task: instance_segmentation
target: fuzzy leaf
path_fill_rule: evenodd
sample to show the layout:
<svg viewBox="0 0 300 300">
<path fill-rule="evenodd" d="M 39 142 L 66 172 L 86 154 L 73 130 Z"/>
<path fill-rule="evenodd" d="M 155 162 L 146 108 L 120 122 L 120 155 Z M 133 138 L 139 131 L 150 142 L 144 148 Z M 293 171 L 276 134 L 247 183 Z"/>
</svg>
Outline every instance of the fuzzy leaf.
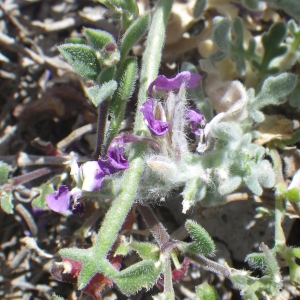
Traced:
<svg viewBox="0 0 300 300">
<path fill-rule="evenodd" d="M 241 185 L 242 181 L 241 177 L 237 176 L 233 176 L 235 177 L 230 177 L 228 178 L 219 185 L 218 190 L 221 195 L 225 195 L 229 194 L 233 192 Z"/>
<path fill-rule="evenodd" d="M 51 300 L 64 300 L 66 299 L 62 297 L 55 294 L 53 296 L 52 294 Z"/>
<path fill-rule="evenodd" d="M 183 213 L 186 213 L 190 208 L 192 206 L 198 201 L 202 200 L 205 196 L 206 192 L 206 184 L 199 178 L 194 178 L 189 180 L 188 180 L 185 185 L 184 191 L 181 194 L 183 198 L 184 199 L 182 204 L 183 206 Z"/>
<path fill-rule="evenodd" d="M 249 104 L 251 110 L 259 110 L 268 105 L 278 105 L 284 103 L 286 99 L 284 98 L 289 94 L 290 94 L 296 85 L 297 77 L 295 74 L 289 73 L 283 73 L 274 77 L 272 76 L 268 77 L 264 82 L 260 92 L 257 97 L 253 99 Z"/>
<path fill-rule="evenodd" d="M 119 127 L 124 118 L 125 113 L 126 105 L 128 101 L 131 97 L 134 91 L 137 78 L 138 70 L 137 65 L 137 61 L 135 57 L 128 57 L 121 66 L 116 75 L 116 79 L 118 83 L 118 88 L 113 97 L 110 103 L 110 107 L 109 107 L 112 117 L 110 125 L 110 129 L 108 132 L 108 142 L 112 140 L 119 129 Z"/>
<path fill-rule="evenodd" d="M 148 29 L 150 25 L 151 17 L 150 18 L 150 13 L 146 13 L 140 17 L 133 22 L 127 30 L 124 35 L 122 39 L 120 49 L 121 57 L 121 61 L 125 61 L 124 60 L 129 52 L 136 43 L 144 36 Z"/>
<path fill-rule="evenodd" d="M 120 19 L 121 21 L 121 26 L 124 31 L 128 28 L 133 21 L 138 17 L 139 10 L 137 4 L 135 0 L 100 0 L 98 1 L 109 8 L 113 9 L 115 13 L 115 19 Z"/>
<path fill-rule="evenodd" d="M 269 31 L 262 36 L 262 42 L 264 49 L 264 53 L 262 61 L 259 63 L 255 60 L 252 62 L 254 67 L 259 70 L 260 74 L 272 74 L 276 73 L 280 70 L 274 67 L 269 69 L 270 64 L 273 59 L 286 53 L 287 47 L 281 45 L 286 35 L 287 31 L 286 24 L 283 22 L 278 22 L 273 24 Z"/>
<path fill-rule="evenodd" d="M 97 79 L 97 83 L 100 85 L 105 84 L 103 83 L 108 82 L 114 78 L 114 73 L 115 75 L 116 67 L 114 66 L 110 66 L 112 67 L 108 67 L 102 70 L 100 74 L 98 75 Z"/>
<path fill-rule="evenodd" d="M 213 126 L 212 131 L 213 136 L 222 140 L 239 140 L 242 136 L 243 133 L 242 130 L 239 125 L 235 122 L 220 122 Z"/>
<path fill-rule="evenodd" d="M 95 80 L 100 72 L 100 66 L 96 54 L 92 49 L 85 45 L 77 44 L 65 44 L 58 47 L 58 49 L 60 52 L 79 75 L 89 79 Z"/>
<path fill-rule="evenodd" d="M 214 18 L 214 26 L 212 38 L 218 49 L 220 51 L 224 53 L 229 53 L 230 47 L 229 40 L 230 40 L 229 36 L 230 32 L 231 22 L 227 19 L 221 17 L 218 17 Z"/>
<path fill-rule="evenodd" d="M 13 210 L 14 207 L 12 203 L 13 196 L 11 191 L 5 192 L 3 191 L 1 194 L 1 199 L 0 197 L 1 205 L 1 209 L 8 214 L 13 214 L 14 211 Z"/>
<path fill-rule="evenodd" d="M 8 164 L 4 163 L 5 162 L 0 161 L 0 184 L 4 184 L 6 181 L 8 177 L 9 169 L 9 168 Z"/>
<path fill-rule="evenodd" d="M 291 95 L 289 100 L 289 104 L 293 107 L 297 107 L 297 109 L 300 105 L 300 82 L 298 82 Z"/>
<path fill-rule="evenodd" d="M 244 178 L 244 181 L 248 187 L 254 194 L 259 196 L 262 195 L 263 190 L 262 189 L 258 181 L 256 176 L 252 175 L 253 176 L 246 176 L 248 177 Z"/>
<path fill-rule="evenodd" d="M 112 278 L 116 283 L 121 291 L 127 296 L 135 293 L 144 287 L 144 288 L 148 289 L 153 286 L 156 281 L 162 270 L 162 264 L 156 265 L 154 261 L 150 260 L 145 260 L 132 265 L 119 273 Z"/>
<path fill-rule="evenodd" d="M 54 193 L 55 191 L 53 187 L 53 184 L 49 182 L 47 182 L 43 184 L 38 188 L 36 190 L 40 192 L 39 196 L 34 199 L 31 204 L 34 207 L 41 209 L 47 209 L 48 207 L 48 206 L 45 199 L 45 195 L 48 194 Z"/>
<path fill-rule="evenodd" d="M 205 300 L 216 300 L 220 299 L 217 292 L 212 286 L 207 283 L 204 283 L 196 287 L 196 293 L 200 300 L 202 299 Z"/>
<path fill-rule="evenodd" d="M 197 19 L 198 18 L 200 18 L 205 9 L 207 4 L 207 0 L 197 0 L 194 6 L 193 15 L 193 17 Z"/>
<path fill-rule="evenodd" d="M 100 86 L 94 86 L 87 89 L 87 94 L 92 103 L 97 107 L 99 106 L 101 102 L 102 102 L 113 95 L 117 88 L 117 82 L 113 80 L 112 80 L 108 82 L 107 82 Z"/>
<path fill-rule="evenodd" d="M 246 256 L 245 261 L 249 264 L 251 268 L 255 269 L 259 268 L 258 269 L 262 270 L 264 269 L 266 265 L 266 261 L 264 253 L 252 253 Z"/>
<path fill-rule="evenodd" d="M 113 43 L 115 44 L 116 43 L 114 37 L 109 33 L 105 31 L 97 29 L 85 28 L 84 30 L 84 34 L 90 46 L 96 50 L 99 51 L 105 46 L 108 44 Z"/>
<path fill-rule="evenodd" d="M 144 242 L 139 242 L 133 241 L 130 245 L 132 249 L 136 251 L 140 257 L 144 260 L 149 260 L 158 261 L 159 257 L 159 248 L 155 244 Z"/>
<path fill-rule="evenodd" d="M 300 2 L 297 0 L 270 0 L 265 2 L 270 2 L 274 4 L 279 8 L 283 9 L 287 14 L 291 16 L 296 20 L 299 22 L 300 22 Z"/>
<path fill-rule="evenodd" d="M 191 237 L 195 242 L 197 244 L 192 244 L 191 250 L 194 252 L 195 245 L 197 248 L 198 254 L 209 255 L 214 255 L 215 251 L 215 245 L 212 239 L 209 235 L 205 229 L 195 222 L 191 220 L 187 220 L 185 224 L 185 226 Z"/>
<path fill-rule="evenodd" d="M 259 8 L 259 4 L 258 0 L 242 0 L 243 5 L 249 9 L 252 10 L 258 10 L 260 7 Z"/>
</svg>

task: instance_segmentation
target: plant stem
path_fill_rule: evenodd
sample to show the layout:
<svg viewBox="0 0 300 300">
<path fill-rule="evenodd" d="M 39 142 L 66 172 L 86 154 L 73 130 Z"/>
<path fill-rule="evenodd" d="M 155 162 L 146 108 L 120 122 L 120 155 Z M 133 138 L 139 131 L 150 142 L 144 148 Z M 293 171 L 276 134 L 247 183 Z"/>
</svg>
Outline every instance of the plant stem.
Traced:
<svg viewBox="0 0 300 300">
<path fill-rule="evenodd" d="M 142 216 L 149 228 L 151 232 L 159 246 L 160 250 L 164 250 L 167 248 L 171 241 L 170 237 L 163 225 L 161 224 L 155 215 L 150 207 L 145 205 L 139 205 L 138 208 Z"/>
<path fill-rule="evenodd" d="M 113 202 L 103 221 L 102 225 L 98 233 L 96 242 L 94 246 L 95 252 L 100 259 L 106 257 L 112 246 L 117 238 L 120 229 L 135 199 L 135 196 L 143 169 L 144 162 L 143 155 L 146 150 L 147 143 L 134 143 L 132 147 L 132 155 L 130 161 L 130 168 L 124 172 L 124 184 L 118 197 Z M 147 44 L 143 59 L 143 63 L 140 81 L 140 88 L 135 127 L 135 133 L 139 135 L 145 135 L 145 126 L 142 119 L 141 113 L 139 113 L 139 109 L 145 100 L 147 95 L 147 89 L 150 82 L 154 80 L 158 73 L 158 68 L 160 64 L 162 47 L 164 42 L 165 34 L 165 29 L 168 17 L 172 6 L 173 0 L 160 0 L 157 5 L 149 32 Z"/>
<path fill-rule="evenodd" d="M 170 12 L 174 0 L 160 0 L 157 5 L 156 11 L 153 16 L 147 39 L 146 48 L 143 56 L 142 63 L 140 83 L 140 87 L 138 97 L 138 104 L 136 118 L 135 120 L 134 133 L 138 135 L 142 135 L 146 134 L 142 131 L 147 131 L 146 127 L 143 121 L 143 115 L 139 111 L 139 109 L 143 103 L 147 100 L 147 91 L 150 84 L 158 75 L 158 71 L 161 61 L 162 51 L 164 43 L 165 37 L 165 30 Z"/>
<path fill-rule="evenodd" d="M 97 130 L 96 143 L 96 147 L 94 152 L 93 157 L 96 161 L 98 159 L 100 155 L 105 155 L 105 153 L 102 153 L 102 151 L 106 129 L 107 117 L 108 115 L 109 99 L 107 99 L 101 103 L 98 108 Z"/>
</svg>

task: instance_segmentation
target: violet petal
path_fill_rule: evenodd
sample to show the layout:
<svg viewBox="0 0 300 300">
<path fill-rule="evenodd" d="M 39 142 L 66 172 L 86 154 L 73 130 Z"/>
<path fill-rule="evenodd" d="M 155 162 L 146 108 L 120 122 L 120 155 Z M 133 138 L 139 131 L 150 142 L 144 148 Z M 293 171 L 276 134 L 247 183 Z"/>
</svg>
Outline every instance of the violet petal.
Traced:
<svg viewBox="0 0 300 300">
<path fill-rule="evenodd" d="M 179 73 L 173 78 L 167 78 L 163 75 L 159 75 L 149 86 L 148 91 L 149 96 L 152 96 L 153 92 L 153 88 L 155 85 L 156 90 L 159 91 L 164 89 L 167 90 L 178 89 L 180 88 L 182 84 L 186 84 L 186 88 L 191 88 L 193 89 L 197 87 L 199 82 L 202 77 L 201 75 L 188 71 L 184 71 Z"/>
<path fill-rule="evenodd" d="M 124 141 L 123 137 L 118 137 L 113 140 L 108 149 L 107 155 L 107 159 L 101 159 L 99 160 L 99 164 L 105 175 L 110 175 L 129 168 L 129 164 L 127 160 L 125 159 L 123 155 L 124 151 Z"/>
<path fill-rule="evenodd" d="M 187 115 L 186 117 L 189 121 L 190 122 L 190 126 L 191 132 L 197 135 L 199 135 L 201 130 L 201 122 L 203 122 L 205 118 L 204 115 L 202 115 L 198 109 L 196 109 L 192 108 L 194 109 L 190 109 L 187 111 Z"/>
<path fill-rule="evenodd" d="M 163 135 L 168 131 L 169 127 L 169 123 L 158 120 L 155 120 L 154 114 L 153 111 L 153 100 L 149 99 L 141 106 L 140 111 L 143 113 L 146 124 L 152 135 L 159 136 Z"/>
<path fill-rule="evenodd" d="M 51 194 L 47 194 L 45 197 L 47 204 L 51 210 L 55 211 L 56 212 L 63 212 L 69 209 L 70 203 L 70 196 L 71 198 L 70 192 L 67 186 L 65 185 L 61 185 L 63 186 L 60 186 L 57 192 Z"/>
<path fill-rule="evenodd" d="M 99 161 L 88 161 L 81 166 L 82 175 L 83 179 L 82 190 L 91 192 L 96 190 L 100 190 L 102 182 L 105 175 L 98 162 Z"/>
</svg>

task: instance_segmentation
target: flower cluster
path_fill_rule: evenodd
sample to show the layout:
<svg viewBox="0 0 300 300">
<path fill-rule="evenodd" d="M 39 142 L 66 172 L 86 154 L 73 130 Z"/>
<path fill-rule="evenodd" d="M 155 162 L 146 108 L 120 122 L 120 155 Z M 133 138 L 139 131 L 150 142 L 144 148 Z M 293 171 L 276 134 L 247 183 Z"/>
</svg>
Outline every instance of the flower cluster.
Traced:
<svg viewBox="0 0 300 300">
<path fill-rule="evenodd" d="M 68 210 L 70 206 L 71 198 L 73 199 L 74 203 L 72 211 L 75 213 L 83 213 L 83 205 L 78 200 L 82 194 L 83 191 L 92 192 L 100 189 L 105 176 L 110 175 L 129 168 L 129 162 L 123 157 L 124 149 L 124 137 L 118 137 L 113 140 L 108 149 L 106 157 L 95 161 L 89 161 L 83 164 L 79 167 L 75 156 L 70 164 L 71 170 L 70 174 L 77 186 L 70 191 L 66 185 L 60 186 L 57 192 L 46 195 L 46 201 L 50 209 L 56 212 L 62 212 Z"/>
<path fill-rule="evenodd" d="M 152 135 L 157 136 L 161 136 L 168 132 L 170 124 L 173 118 L 182 113 L 182 109 L 186 110 L 184 103 L 180 97 L 172 97 L 171 90 L 178 89 L 182 87 L 193 89 L 197 87 L 201 76 L 198 74 L 187 71 L 183 71 L 173 78 L 167 78 L 162 75 L 159 76 L 149 85 L 148 92 L 150 98 L 144 103 L 140 109 L 144 116 L 144 119 Z M 195 134 L 199 134 L 199 126 L 204 119 L 204 116 L 196 109 L 189 109 L 185 114 L 185 118 L 190 121 L 190 125 L 191 131 Z M 153 97 L 153 89 L 155 87 L 156 91 L 166 90 L 168 97 L 165 104 L 165 110 L 161 103 L 156 101 Z M 181 111 L 179 111 L 181 106 Z"/>
</svg>

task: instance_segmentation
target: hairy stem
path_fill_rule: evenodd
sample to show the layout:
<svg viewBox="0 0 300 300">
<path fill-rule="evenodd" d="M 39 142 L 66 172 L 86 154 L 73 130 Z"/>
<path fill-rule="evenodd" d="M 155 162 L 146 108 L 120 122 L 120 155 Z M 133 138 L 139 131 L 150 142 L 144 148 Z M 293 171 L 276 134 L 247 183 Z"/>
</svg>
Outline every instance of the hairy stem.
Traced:
<svg viewBox="0 0 300 300">
<path fill-rule="evenodd" d="M 109 99 L 107 99 L 101 103 L 98 108 L 98 114 L 97 127 L 96 146 L 93 156 L 93 158 L 97 160 L 98 159 L 100 155 L 105 155 L 105 153 L 102 153 L 102 151 L 106 129 L 107 118 L 108 114 L 109 103 Z"/>
<path fill-rule="evenodd" d="M 130 159 L 130 168 L 124 172 L 124 183 L 120 193 L 113 203 L 106 215 L 99 231 L 95 245 L 95 252 L 99 258 L 106 257 L 117 237 L 120 229 L 134 201 L 136 192 L 141 174 L 143 170 L 143 154 L 147 147 L 146 143 L 134 143 L 132 147 L 132 155 Z M 158 73 L 158 68 L 160 64 L 162 47 L 164 42 L 165 34 L 165 29 L 168 17 L 172 6 L 173 0 L 159 0 L 151 25 L 146 48 L 143 59 L 141 76 L 140 81 L 140 88 L 135 127 L 135 133 L 139 135 L 144 135 L 143 131 L 144 125 L 139 109 L 145 100 L 147 93 L 147 88 L 150 82 L 154 80 Z M 148 57 L 151 53 L 151 59 Z"/>
</svg>

